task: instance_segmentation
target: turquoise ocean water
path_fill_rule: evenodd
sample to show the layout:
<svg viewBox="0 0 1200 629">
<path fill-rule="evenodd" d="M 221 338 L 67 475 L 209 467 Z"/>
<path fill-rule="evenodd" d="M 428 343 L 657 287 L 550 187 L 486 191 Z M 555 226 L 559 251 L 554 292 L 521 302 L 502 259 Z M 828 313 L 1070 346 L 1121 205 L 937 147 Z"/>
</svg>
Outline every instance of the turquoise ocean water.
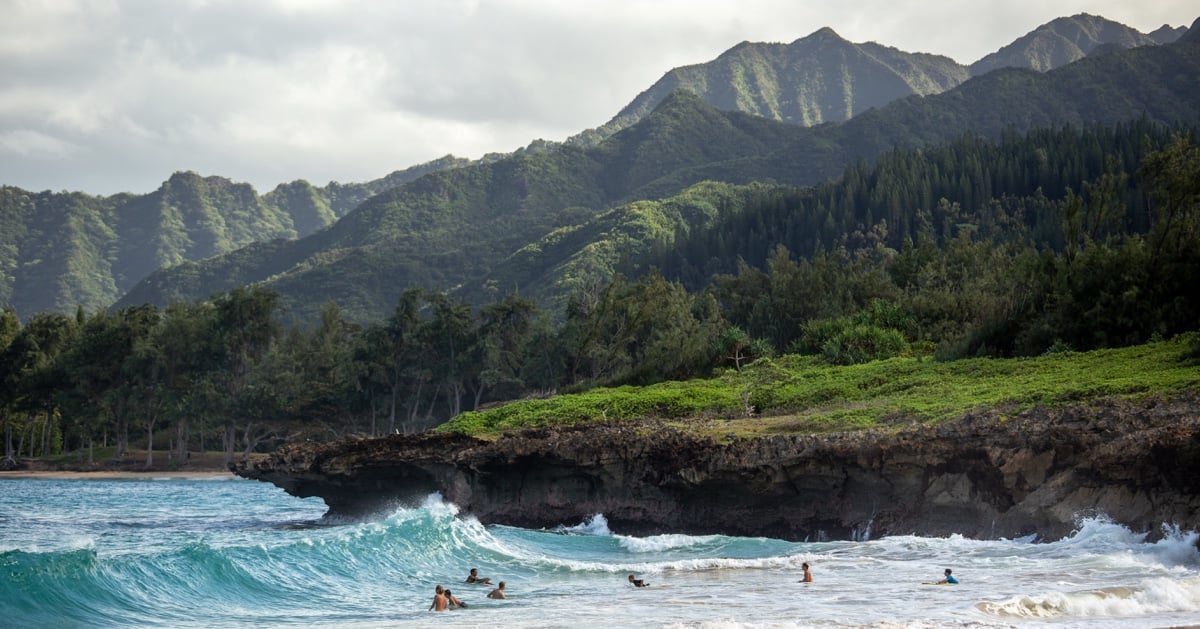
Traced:
<svg viewBox="0 0 1200 629">
<path fill-rule="evenodd" d="M 547 531 L 483 525 L 432 495 L 423 505 L 399 506 L 387 517 L 373 522 L 328 522 L 322 501 L 297 499 L 268 484 L 223 478 L 146 480 L 0 479 L 0 627 L 675 627 L 1161 627 L 1200 624 L 1200 554 L 1197 533 L 1166 528 L 1157 542 L 1100 518 L 1081 520 L 1078 532 L 1064 539 L 978 541 L 961 538 L 892 537 L 854 542 L 798 543 L 759 538 L 671 535 L 632 537 L 611 534 L 602 514 Z M 427 611 L 436 583 L 448 586 L 469 606 L 440 614 Z M 462 583 L 472 566 L 484 576 L 507 581 L 509 600 L 487 600 L 488 587 Z M 924 586 L 921 582 L 939 578 L 947 566 L 962 580 L 959 586 Z M 816 582 L 798 584 L 802 562 L 811 563 Z M 631 572 L 653 584 L 637 590 L 625 582 Z"/>
</svg>

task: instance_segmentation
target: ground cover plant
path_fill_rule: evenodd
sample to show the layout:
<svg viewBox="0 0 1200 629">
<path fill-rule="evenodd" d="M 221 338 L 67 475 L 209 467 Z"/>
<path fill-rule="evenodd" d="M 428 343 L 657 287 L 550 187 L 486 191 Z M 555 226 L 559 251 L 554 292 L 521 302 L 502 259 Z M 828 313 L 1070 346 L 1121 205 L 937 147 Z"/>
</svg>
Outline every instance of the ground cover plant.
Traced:
<svg viewBox="0 0 1200 629">
<path fill-rule="evenodd" d="M 1188 355 L 1195 333 L 1130 347 L 1077 352 L 1062 347 L 1034 358 L 981 358 L 942 362 L 910 356 L 847 366 L 832 365 L 820 357 L 788 355 L 775 359 L 762 359 L 742 369 L 711 378 L 636 387 L 597 388 L 582 393 L 519 401 L 486 410 L 465 412 L 437 429 L 485 437 L 511 430 L 609 420 L 658 419 L 677 426 L 738 436 L 772 433 L 816 432 L 946 420 L 977 408 L 1008 407 L 1014 412 L 1037 405 L 1056 405 L 1103 398 L 1166 395 L 1200 388 L 1200 368 Z"/>
</svg>

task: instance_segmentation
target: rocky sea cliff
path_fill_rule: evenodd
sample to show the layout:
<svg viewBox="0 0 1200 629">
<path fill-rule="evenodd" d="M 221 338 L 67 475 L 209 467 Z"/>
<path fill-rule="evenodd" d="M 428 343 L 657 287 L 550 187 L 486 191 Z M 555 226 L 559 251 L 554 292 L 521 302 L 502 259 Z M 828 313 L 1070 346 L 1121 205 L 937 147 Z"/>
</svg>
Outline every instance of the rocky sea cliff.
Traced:
<svg viewBox="0 0 1200 629">
<path fill-rule="evenodd" d="M 858 539 L 898 534 L 1057 538 L 1070 532 L 1080 516 L 1104 515 L 1135 530 L 1160 531 L 1162 523 L 1200 530 L 1200 398 L 1193 394 L 1137 401 L 1107 400 L 1013 412 L 987 409 L 934 425 L 896 424 L 869 430 L 813 435 L 778 435 L 722 441 L 651 421 L 592 424 L 512 432 L 491 440 L 439 433 L 289 445 L 266 459 L 234 466 L 237 475 L 276 484 L 295 496 L 323 498 L 333 515 L 361 516 L 417 501 L 436 491 L 482 522 L 536 528 L 575 523 L 602 512 L 614 532 L 640 535 L 667 532 L 775 537 L 791 540 Z"/>
</svg>

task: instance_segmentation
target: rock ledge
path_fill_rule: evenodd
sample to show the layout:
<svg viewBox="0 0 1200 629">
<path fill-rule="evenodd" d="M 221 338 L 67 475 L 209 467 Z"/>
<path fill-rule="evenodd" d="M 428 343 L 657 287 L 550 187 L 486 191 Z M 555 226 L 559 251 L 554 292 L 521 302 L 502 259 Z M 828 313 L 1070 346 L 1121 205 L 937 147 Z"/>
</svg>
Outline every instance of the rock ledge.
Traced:
<svg viewBox="0 0 1200 629">
<path fill-rule="evenodd" d="M 777 537 L 792 540 L 860 539 L 865 535 L 917 534 L 935 537 L 955 533 L 977 538 L 1014 537 L 1035 534 L 1041 539 L 1056 539 L 1073 531 L 1078 517 L 1103 514 L 1130 528 L 1155 534 L 1164 523 L 1200 530 L 1200 405 L 1195 394 L 1136 402 L 1111 400 L 1007 414 L 1000 410 L 979 411 L 942 424 L 811 436 L 770 436 L 722 444 L 652 422 L 591 424 L 577 427 L 521 431 L 492 441 L 435 433 L 288 446 L 264 460 L 234 466 L 235 474 L 276 484 L 295 496 L 321 496 L 334 514 L 357 516 L 418 502 L 434 491 L 483 522 L 537 528 L 576 523 L 602 512 L 613 531 L 628 534 L 679 533 Z"/>
</svg>

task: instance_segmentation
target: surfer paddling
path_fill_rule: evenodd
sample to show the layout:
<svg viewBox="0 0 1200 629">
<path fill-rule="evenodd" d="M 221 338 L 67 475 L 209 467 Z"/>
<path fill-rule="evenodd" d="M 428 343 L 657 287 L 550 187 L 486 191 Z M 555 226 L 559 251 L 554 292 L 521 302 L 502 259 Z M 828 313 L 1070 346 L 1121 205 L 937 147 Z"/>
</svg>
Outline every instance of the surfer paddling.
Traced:
<svg viewBox="0 0 1200 629">
<path fill-rule="evenodd" d="M 470 583 L 482 585 L 491 585 L 491 581 L 490 578 L 482 578 L 478 576 L 478 568 L 471 568 L 468 576 L 465 581 L 466 583 Z"/>
<path fill-rule="evenodd" d="M 639 579 L 635 578 L 635 575 L 631 574 L 628 577 L 629 584 L 630 583 L 636 587 L 648 587 L 650 584 L 643 581 L 643 579 Z"/>
<path fill-rule="evenodd" d="M 944 578 L 936 582 L 936 584 L 958 584 L 958 580 L 952 575 L 952 570 L 948 568 L 944 570 Z"/>
</svg>

